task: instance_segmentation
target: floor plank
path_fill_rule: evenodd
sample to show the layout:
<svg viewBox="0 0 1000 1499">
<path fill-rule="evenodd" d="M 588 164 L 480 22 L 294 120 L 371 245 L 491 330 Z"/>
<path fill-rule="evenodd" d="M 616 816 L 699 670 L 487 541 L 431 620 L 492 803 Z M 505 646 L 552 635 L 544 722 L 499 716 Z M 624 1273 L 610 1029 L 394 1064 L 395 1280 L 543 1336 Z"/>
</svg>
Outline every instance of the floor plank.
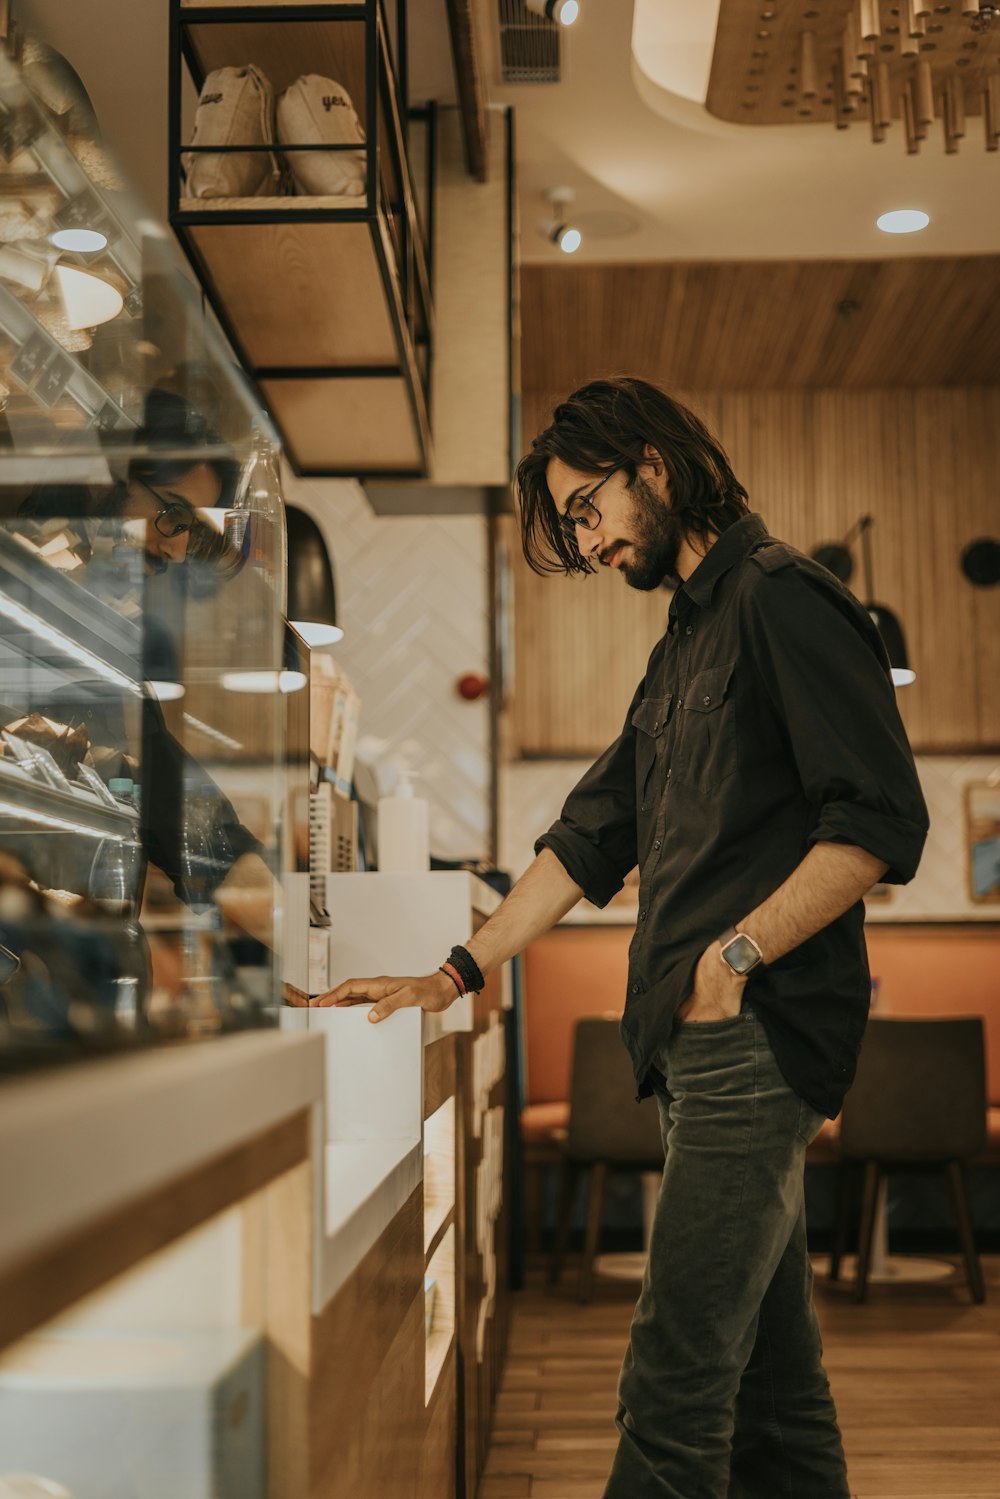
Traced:
<svg viewBox="0 0 1000 1499">
<path fill-rule="evenodd" d="M 1000 1256 L 983 1258 L 989 1296 L 984 1306 L 971 1305 L 958 1266 L 950 1283 L 873 1287 L 868 1304 L 855 1307 L 847 1287 L 830 1287 L 817 1271 L 816 1295 L 828 1370 L 840 1414 L 853 1490 L 860 1499 L 997 1499 L 1000 1494 Z M 617 1378 L 637 1287 L 624 1281 L 598 1281 L 594 1302 L 582 1307 L 575 1299 L 573 1266 L 568 1266 L 562 1286 L 552 1293 L 544 1286 L 541 1268 L 531 1271 L 527 1288 L 516 1296 L 507 1364 L 495 1415 L 494 1436 L 479 1499 L 600 1499 L 617 1440 L 613 1424 Z"/>
</svg>

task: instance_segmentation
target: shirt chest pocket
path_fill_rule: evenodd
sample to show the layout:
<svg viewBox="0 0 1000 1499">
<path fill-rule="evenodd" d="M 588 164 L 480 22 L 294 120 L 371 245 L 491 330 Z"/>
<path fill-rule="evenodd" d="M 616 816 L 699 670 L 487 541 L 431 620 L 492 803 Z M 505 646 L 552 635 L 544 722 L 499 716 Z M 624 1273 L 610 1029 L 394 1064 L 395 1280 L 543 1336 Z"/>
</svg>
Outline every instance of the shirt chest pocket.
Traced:
<svg viewBox="0 0 1000 1499">
<path fill-rule="evenodd" d="M 664 696 L 647 698 L 642 701 L 632 715 L 631 722 L 636 730 L 636 810 L 643 811 L 643 803 L 648 803 L 654 794 L 657 781 L 654 770 L 659 761 L 661 782 L 665 777 L 663 758 L 665 745 L 664 734 L 670 714 L 672 693 Z"/>
<path fill-rule="evenodd" d="M 735 662 L 705 668 L 691 677 L 685 697 L 677 703 L 681 713 L 675 770 L 686 782 L 702 792 L 711 792 L 738 770 L 738 759 L 735 717 Z"/>
</svg>

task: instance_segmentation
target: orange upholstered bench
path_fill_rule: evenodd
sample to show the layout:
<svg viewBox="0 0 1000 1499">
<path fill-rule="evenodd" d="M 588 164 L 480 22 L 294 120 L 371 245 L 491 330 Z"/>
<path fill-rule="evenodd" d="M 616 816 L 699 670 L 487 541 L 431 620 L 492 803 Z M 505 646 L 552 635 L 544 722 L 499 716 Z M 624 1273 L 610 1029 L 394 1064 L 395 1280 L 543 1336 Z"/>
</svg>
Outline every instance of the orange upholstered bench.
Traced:
<svg viewBox="0 0 1000 1499">
<path fill-rule="evenodd" d="M 987 1143 L 985 1153 L 974 1165 L 1000 1165 L 1000 928 L 983 924 L 932 925 L 868 923 L 866 934 L 872 978 L 878 982 L 878 1014 L 900 1017 L 929 1017 L 979 1016 L 983 1017 L 987 1060 Z M 839 1136 L 837 1121 L 827 1121 L 806 1155 L 809 1164 L 827 1164 L 839 1161 Z"/>
<path fill-rule="evenodd" d="M 627 952 L 633 929 L 628 925 L 567 925 L 556 928 L 527 949 L 524 960 L 525 1105 L 520 1119 L 527 1167 L 537 1167 L 556 1159 L 558 1133 L 566 1127 L 574 1027 L 580 1017 L 620 1012 L 627 979 Z M 987 1051 L 988 1145 L 981 1164 L 1000 1164 L 1000 926 L 970 923 L 948 925 L 870 922 L 866 929 L 871 971 L 879 983 L 879 1013 L 902 1016 L 980 1015 L 984 1018 Z M 806 1157 L 811 1164 L 832 1163 L 840 1159 L 837 1121 L 827 1121 Z M 532 1216 L 529 1204 L 529 1234 L 537 1235 L 538 1215 Z M 540 1198 L 536 1171 L 536 1198 Z"/>
<path fill-rule="evenodd" d="M 559 1159 L 558 1141 L 565 1133 L 569 1112 L 569 1091 L 574 1032 L 579 1018 L 620 1013 L 627 982 L 627 955 L 633 927 L 565 925 L 553 930 L 527 948 L 523 960 L 525 1075 L 525 1101 L 520 1118 L 527 1191 L 527 1235 L 529 1247 L 537 1249 L 541 1224 L 545 1168 Z"/>
</svg>

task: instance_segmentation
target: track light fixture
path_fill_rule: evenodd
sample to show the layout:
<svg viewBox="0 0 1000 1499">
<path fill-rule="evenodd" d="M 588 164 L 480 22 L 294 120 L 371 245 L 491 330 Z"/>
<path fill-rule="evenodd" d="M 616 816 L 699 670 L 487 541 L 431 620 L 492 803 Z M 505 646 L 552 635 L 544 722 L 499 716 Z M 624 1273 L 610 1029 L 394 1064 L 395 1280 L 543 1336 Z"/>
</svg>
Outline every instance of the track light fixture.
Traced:
<svg viewBox="0 0 1000 1499">
<path fill-rule="evenodd" d="M 578 0 L 523 0 L 528 11 L 566 27 L 570 26 L 577 20 L 579 13 L 579 7 Z"/>
<path fill-rule="evenodd" d="M 565 254 L 575 253 L 582 245 L 582 234 L 579 228 L 568 221 L 568 213 L 575 196 L 571 188 L 553 188 L 546 192 L 545 197 L 552 214 L 539 224 L 539 231 Z"/>
</svg>

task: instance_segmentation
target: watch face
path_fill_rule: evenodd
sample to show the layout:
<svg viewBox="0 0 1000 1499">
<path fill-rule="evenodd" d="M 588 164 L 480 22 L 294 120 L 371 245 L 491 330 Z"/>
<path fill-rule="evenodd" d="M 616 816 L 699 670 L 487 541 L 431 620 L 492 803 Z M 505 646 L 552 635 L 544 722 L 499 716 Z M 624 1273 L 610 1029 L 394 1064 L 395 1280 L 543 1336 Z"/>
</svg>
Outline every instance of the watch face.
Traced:
<svg viewBox="0 0 1000 1499">
<path fill-rule="evenodd" d="M 751 940 L 743 934 L 739 934 L 727 944 L 724 950 L 724 957 L 734 971 L 741 975 L 750 971 L 760 961 L 760 955 Z"/>
</svg>

